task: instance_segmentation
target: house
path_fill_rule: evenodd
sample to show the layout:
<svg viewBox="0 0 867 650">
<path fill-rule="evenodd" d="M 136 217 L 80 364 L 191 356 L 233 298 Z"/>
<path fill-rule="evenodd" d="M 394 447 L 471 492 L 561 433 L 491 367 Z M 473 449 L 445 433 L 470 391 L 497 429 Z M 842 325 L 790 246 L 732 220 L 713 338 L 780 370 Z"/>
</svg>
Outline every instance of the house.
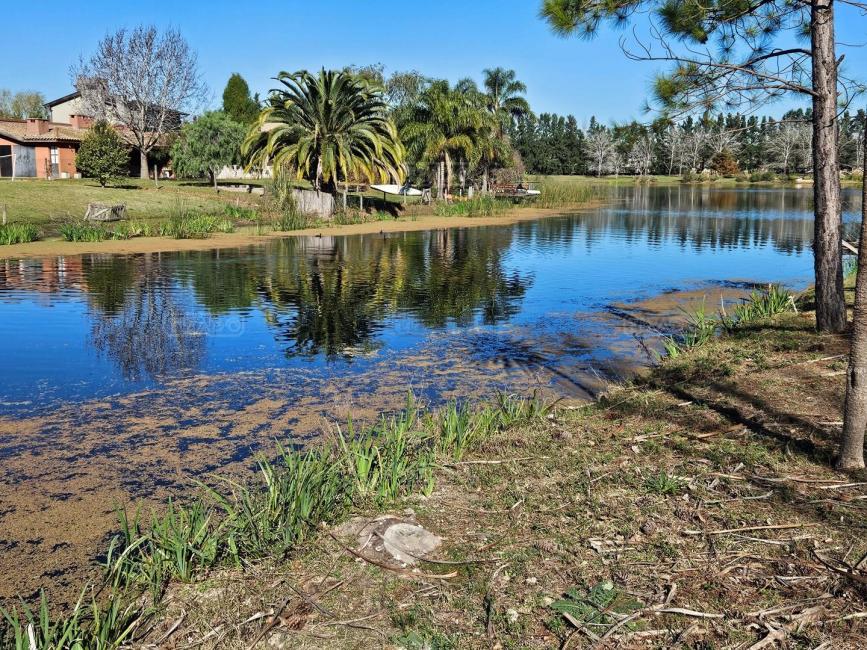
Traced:
<svg viewBox="0 0 867 650">
<path fill-rule="evenodd" d="M 41 119 L 28 119 L 24 120 L 0 119 L 0 177 L 72 178 L 76 176 L 75 157 L 80 144 L 92 121 L 88 117 L 70 114 L 67 122 L 62 123 Z"/>
<path fill-rule="evenodd" d="M 132 147 L 129 172 L 132 177 L 140 176 L 142 165 L 146 164 L 138 150 L 134 138 L 125 124 L 129 123 L 131 116 L 139 113 L 139 103 L 110 96 L 104 85 L 94 81 L 79 80 L 79 84 L 89 84 L 94 91 L 93 96 L 104 98 L 104 106 L 97 109 L 76 91 L 46 103 L 45 108 L 49 111 L 51 121 L 58 124 L 72 123 L 81 116 L 90 116 L 94 118 L 100 115 L 109 121 Z M 179 130 L 187 114 L 179 111 L 168 109 L 161 110 L 148 104 L 144 112 L 146 120 L 161 124 L 162 133 Z M 163 136 L 157 146 L 148 157 L 147 165 L 155 169 L 165 165 L 165 154 L 171 138 Z"/>
</svg>

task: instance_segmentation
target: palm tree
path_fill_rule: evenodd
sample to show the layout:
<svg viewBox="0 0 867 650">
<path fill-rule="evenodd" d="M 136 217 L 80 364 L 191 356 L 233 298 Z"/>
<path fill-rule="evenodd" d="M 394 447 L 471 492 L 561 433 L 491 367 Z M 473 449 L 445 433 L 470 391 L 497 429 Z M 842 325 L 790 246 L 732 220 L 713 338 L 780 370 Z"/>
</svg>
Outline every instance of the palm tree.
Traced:
<svg viewBox="0 0 867 650">
<path fill-rule="evenodd" d="M 499 124 L 499 135 L 507 140 L 507 129 L 513 120 L 530 113 L 530 107 L 526 99 L 520 95 L 526 94 L 527 89 L 525 84 L 517 79 L 515 71 L 497 67 L 497 68 L 483 70 L 488 110 L 496 116 Z"/>
<path fill-rule="evenodd" d="M 243 152 L 251 165 L 264 166 L 270 162 L 277 170 L 289 170 L 299 179 L 309 180 L 315 189 L 334 193 L 338 181 L 353 178 L 371 182 L 402 181 L 404 149 L 379 88 L 368 81 L 347 71 L 327 71 L 323 69 L 316 76 L 304 70 L 293 73 L 282 72 L 275 78 L 283 87 L 271 91 L 267 106 L 251 129 L 243 146 Z"/>
<path fill-rule="evenodd" d="M 480 156 L 478 145 L 493 126 L 491 116 L 477 100 L 477 95 L 471 92 L 463 92 L 461 88 L 451 89 L 447 81 L 435 81 L 420 96 L 409 121 L 401 130 L 401 137 L 407 144 L 411 157 L 428 165 L 437 164 L 437 178 L 438 196 L 442 198 L 451 185 L 453 162 L 457 157 L 474 164 Z"/>
</svg>

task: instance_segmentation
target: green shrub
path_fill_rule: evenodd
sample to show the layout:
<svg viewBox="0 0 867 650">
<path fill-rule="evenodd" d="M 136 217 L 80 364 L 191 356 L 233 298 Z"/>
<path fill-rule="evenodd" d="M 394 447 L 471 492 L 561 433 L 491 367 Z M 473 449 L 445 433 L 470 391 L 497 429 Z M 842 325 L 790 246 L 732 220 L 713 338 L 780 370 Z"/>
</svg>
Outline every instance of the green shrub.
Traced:
<svg viewBox="0 0 867 650">
<path fill-rule="evenodd" d="M 5 224 L 0 225 L 0 245 L 9 245 L 22 243 L 26 243 L 38 240 L 41 236 L 41 232 L 39 228 L 33 224 L 17 223 Z"/>
</svg>

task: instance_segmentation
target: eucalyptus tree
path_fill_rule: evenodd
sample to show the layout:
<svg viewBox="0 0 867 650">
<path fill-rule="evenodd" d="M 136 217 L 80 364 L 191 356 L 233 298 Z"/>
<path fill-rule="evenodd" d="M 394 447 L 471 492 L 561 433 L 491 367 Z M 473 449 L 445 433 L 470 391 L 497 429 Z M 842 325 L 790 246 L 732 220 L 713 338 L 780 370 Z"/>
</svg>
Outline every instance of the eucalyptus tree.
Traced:
<svg viewBox="0 0 867 650">
<path fill-rule="evenodd" d="M 665 112 L 684 112 L 699 108 L 706 110 L 721 102 L 731 106 L 753 106 L 794 93 L 812 101 L 815 226 L 814 236 L 817 327 L 822 331 L 841 332 L 846 326 L 841 250 L 841 212 L 837 125 L 838 99 L 849 99 L 860 87 L 845 71 L 837 57 L 834 30 L 835 0 L 761 0 L 755 3 L 712 0 L 702 3 L 688 0 L 543 0 L 542 13 L 557 33 L 592 37 L 605 22 L 617 26 L 638 16 L 649 16 L 649 40 L 621 41 L 625 53 L 633 60 L 670 62 L 673 66 L 669 73 L 656 78 L 654 97 Z M 857 10 L 867 8 L 863 0 L 838 0 L 837 6 L 848 5 L 852 11 L 849 20 L 862 21 Z"/>
<path fill-rule="evenodd" d="M 310 182 L 315 190 L 334 193 L 338 182 L 361 178 L 370 182 L 402 181 L 404 174 L 403 163 L 405 151 L 389 113 L 381 88 L 351 71 L 328 71 L 323 69 L 316 75 L 306 71 L 282 72 L 274 79 L 282 86 L 271 91 L 267 104 L 248 134 L 242 149 L 250 165 L 264 166 L 269 164 Z"/>
<path fill-rule="evenodd" d="M 486 137 L 493 125 L 491 116 L 479 102 L 479 96 L 466 81 L 459 82 L 456 88 L 450 88 L 448 81 L 440 80 L 431 83 L 419 96 L 406 125 L 401 129 L 401 137 L 406 143 L 411 158 L 428 167 L 435 165 L 437 169 L 436 178 L 439 198 L 444 197 L 452 184 L 453 164 L 456 158 L 475 163 L 481 159 Z"/>
</svg>

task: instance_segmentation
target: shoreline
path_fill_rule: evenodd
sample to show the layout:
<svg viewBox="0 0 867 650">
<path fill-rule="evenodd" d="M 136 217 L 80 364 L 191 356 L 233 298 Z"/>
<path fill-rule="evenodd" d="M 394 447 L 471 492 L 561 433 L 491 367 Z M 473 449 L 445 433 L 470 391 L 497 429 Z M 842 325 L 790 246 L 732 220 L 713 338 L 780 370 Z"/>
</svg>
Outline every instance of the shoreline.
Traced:
<svg viewBox="0 0 867 650">
<path fill-rule="evenodd" d="M 478 227 L 497 225 L 510 225 L 597 208 L 604 204 L 599 200 L 572 206 L 564 206 L 553 208 L 515 208 L 501 215 L 484 217 L 438 216 L 433 214 L 344 225 L 323 225 L 290 231 L 273 231 L 261 234 L 246 230 L 255 226 L 244 226 L 234 233 L 215 233 L 204 239 L 172 239 L 165 237 L 140 237 L 124 240 L 106 240 L 98 242 L 69 242 L 59 239 L 43 240 L 21 244 L 13 244 L 0 247 L 0 259 L 15 259 L 90 254 L 133 255 L 137 254 L 212 250 L 264 244 L 273 240 L 294 237 L 363 235 Z"/>
</svg>

